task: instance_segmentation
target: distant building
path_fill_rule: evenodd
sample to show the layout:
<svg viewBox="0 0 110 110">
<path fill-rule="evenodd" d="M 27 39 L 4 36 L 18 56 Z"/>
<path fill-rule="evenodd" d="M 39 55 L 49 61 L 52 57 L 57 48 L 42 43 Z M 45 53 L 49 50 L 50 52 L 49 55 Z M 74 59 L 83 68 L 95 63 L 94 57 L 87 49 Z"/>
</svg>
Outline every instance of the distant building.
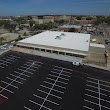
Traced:
<svg viewBox="0 0 110 110">
<path fill-rule="evenodd" d="M 73 29 L 73 32 L 75 31 L 76 32 L 80 32 L 80 31 L 82 27 L 83 26 L 77 25 L 62 25 L 64 26 L 60 26 L 59 29 L 61 31 L 68 32 L 70 29 Z M 71 30 L 71 31 L 72 31 L 72 30 Z"/>
<path fill-rule="evenodd" d="M 81 24 L 79 25 L 88 24 L 94 24 L 96 22 L 97 18 L 98 17 L 92 17 L 92 19 L 91 20 L 87 20 L 86 17 L 82 17 L 81 20 L 77 20 L 76 17 L 72 17 L 70 20 L 70 23 L 73 24 Z"/>
</svg>

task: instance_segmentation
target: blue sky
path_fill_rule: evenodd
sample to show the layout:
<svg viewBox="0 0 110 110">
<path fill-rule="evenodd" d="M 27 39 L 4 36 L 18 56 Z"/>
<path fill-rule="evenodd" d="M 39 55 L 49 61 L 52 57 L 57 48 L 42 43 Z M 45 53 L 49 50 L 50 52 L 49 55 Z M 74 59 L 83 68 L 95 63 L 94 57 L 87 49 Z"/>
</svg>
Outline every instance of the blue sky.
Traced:
<svg viewBox="0 0 110 110">
<path fill-rule="evenodd" d="M 17 15 L 34 15 L 51 14 L 77 14 L 94 15 L 110 15 L 110 0 L 0 0 L 0 16 L 4 16 Z"/>
</svg>

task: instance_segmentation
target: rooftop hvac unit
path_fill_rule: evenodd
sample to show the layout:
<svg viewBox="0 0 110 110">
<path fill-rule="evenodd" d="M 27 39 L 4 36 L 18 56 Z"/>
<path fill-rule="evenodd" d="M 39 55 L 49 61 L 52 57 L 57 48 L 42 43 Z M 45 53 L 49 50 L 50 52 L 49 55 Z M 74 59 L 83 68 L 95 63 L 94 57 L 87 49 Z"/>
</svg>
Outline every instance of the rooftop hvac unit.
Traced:
<svg viewBox="0 0 110 110">
<path fill-rule="evenodd" d="M 56 38 L 54 38 L 60 40 L 62 38 L 60 36 L 56 36 Z"/>
</svg>

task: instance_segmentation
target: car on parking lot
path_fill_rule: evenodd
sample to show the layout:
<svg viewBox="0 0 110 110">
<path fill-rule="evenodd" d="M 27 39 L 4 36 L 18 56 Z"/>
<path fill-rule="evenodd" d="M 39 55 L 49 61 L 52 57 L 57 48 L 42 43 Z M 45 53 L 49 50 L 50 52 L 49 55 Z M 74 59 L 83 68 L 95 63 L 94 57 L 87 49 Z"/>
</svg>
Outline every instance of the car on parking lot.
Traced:
<svg viewBox="0 0 110 110">
<path fill-rule="evenodd" d="M 82 64 L 78 61 L 73 61 L 72 64 L 76 66 L 80 66 Z"/>
<path fill-rule="evenodd" d="M 110 45 L 110 39 L 106 39 L 105 42 L 105 44 Z"/>
</svg>

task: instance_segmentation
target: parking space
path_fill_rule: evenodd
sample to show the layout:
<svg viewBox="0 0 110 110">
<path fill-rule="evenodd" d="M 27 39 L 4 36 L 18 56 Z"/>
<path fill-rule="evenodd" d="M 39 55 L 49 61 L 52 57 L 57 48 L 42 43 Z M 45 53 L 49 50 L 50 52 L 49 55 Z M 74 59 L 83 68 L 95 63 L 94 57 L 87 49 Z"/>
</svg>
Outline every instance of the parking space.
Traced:
<svg viewBox="0 0 110 110">
<path fill-rule="evenodd" d="M 86 80 L 87 84 L 86 82 L 85 94 L 84 101 L 83 110 L 110 110 L 110 82 L 102 80 L 97 79 L 92 77 L 87 77 L 87 82 Z"/>
<path fill-rule="evenodd" d="M 10 65 L 15 62 L 19 59 L 20 59 L 20 57 L 13 55 L 9 55 L 1 59 L 0 60 L 0 69 L 2 69 Z"/>
<path fill-rule="evenodd" d="M 14 94 L 16 91 L 16 90 L 20 88 L 20 85 L 24 85 L 22 84 L 26 82 L 26 80 L 27 80 L 41 67 L 42 63 L 36 62 L 35 62 L 32 60 L 28 60 L 28 61 L 18 68 L 16 69 L 18 70 L 14 71 L 7 76 L 2 80 L 1 79 L 0 86 L 0 103 L 2 103 L 10 97 L 10 95 Z"/>
<path fill-rule="evenodd" d="M 64 68 L 55 67 L 54 65 L 53 69 L 47 76 L 40 86 L 39 89 L 37 89 L 35 93 L 34 92 L 32 96 L 29 100 L 24 107 L 24 110 L 33 110 L 37 108 L 37 110 L 59 110 L 60 108 L 60 103 L 65 92 L 67 86 L 69 82 L 70 77 L 71 79 L 71 73 L 72 75 L 71 71 L 73 70 L 68 70 Z"/>
</svg>

